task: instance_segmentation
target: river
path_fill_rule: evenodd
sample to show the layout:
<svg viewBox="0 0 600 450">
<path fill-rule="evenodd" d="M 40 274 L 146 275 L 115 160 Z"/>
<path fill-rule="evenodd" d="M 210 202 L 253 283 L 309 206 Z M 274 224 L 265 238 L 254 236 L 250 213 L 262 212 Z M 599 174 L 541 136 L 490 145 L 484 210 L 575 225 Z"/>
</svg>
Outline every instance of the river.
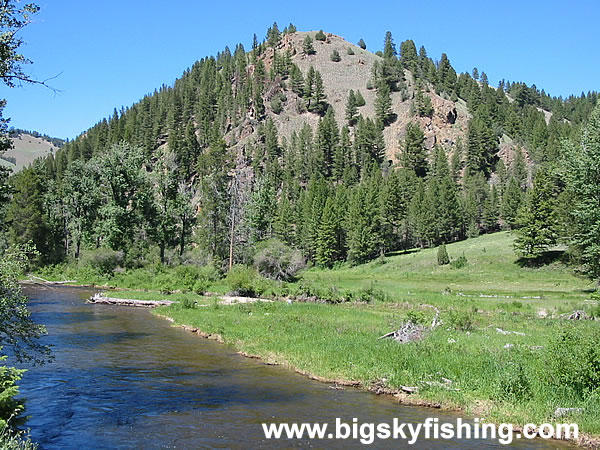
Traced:
<svg viewBox="0 0 600 450">
<path fill-rule="evenodd" d="M 335 390 L 326 384 L 311 380 L 285 369 L 240 356 L 229 347 L 174 327 L 167 321 L 155 317 L 146 309 L 86 304 L 91 291 L 77 288 L 26 288 L 35 321 L 46 325 L 49 333 L 43 341 L 53 346 L 55 362 L 30 368 L 20 383 L 22 396 L 27 399 L 28 427 L 33 440 L 43 448 L 292 448 L 345 448 L 362 446 L 359 440 L 266 440 L 261 427 L 262 422 L 310 422 L 329 423 L 333 429 L 337 416 L 350 425 L 355 417 L 359 423 L 392 423 L 393 417 L 402 422 L 420 423 L 430 416 L 454 423 L 459 416 L 430 409 L 402 406 L 389 397 L 376 395 L 350 388 Z M 414 448 L 506 448 L 496 441 L 470 440 L 420 440 Z M 558 442 L 522 441 L 513 444 L 519 448 L 557 448 Z M 406 441 L 376 440 L 371 448 L 409 447 Z"/>
</svg>

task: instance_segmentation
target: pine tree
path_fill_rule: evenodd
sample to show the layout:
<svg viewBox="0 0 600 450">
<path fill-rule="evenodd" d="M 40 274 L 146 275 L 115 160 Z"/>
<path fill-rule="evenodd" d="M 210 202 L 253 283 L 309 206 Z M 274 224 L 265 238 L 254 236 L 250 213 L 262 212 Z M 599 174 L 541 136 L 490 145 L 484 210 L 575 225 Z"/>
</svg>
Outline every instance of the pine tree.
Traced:
<svg viewBox="0 0 600 450">
<path fill-rule="evenodd" d="M 581 144 L 579 146 L 569 145 L 563 150 L 569 170 L 567 174 L 567 188 L 574 201 L 570 215 L 575 231 L 570 238 L 571 247 L 577 254 L 589 276 L 597 280 L 600 278 L 600 168 L 598 163 L 600 159 L 600 102 L 598 102 L 589 117 L 582 134 Z"/>
<path fill-rule="evenodd" d="M 312 55 L 316 53 L 313 46 L 313 42 L 312 38 L 308 35 L 304 38 L 303 45 L 303 51 L 304 55 Z"/>
<path fill-rule="evenodd" d="M 377 93 L 375 101 L 375 111 L 377 119 L 383 126 L 387 126 L 391 122 L 393 118 L 393 114 L 391 106 L 391 99 L 389 86 L 381 81 L 377 88 Z"/>
<path fill-rule="evenodd" d="M 341 60 L 341 56 L 338 50 L 336 49 L 335 48 L 332 52 L 330 57 L 331 61 L 336 62 L 340 62 Z"/>
<path fill-rule="evenodd" d="M 549 175 L 543 170 L 538 170 L 535 177 L 533 187 L 528 193 L 525 203 L 520 209 L 516 219 L 517 227 L 517 238 L 514 245 L 515 249 L 521 256 L 529 258 L 540 256 L 557 242 L 557 221 L 555 200 L 556 194 L 554 188 L 555 184 Z"/>
<path fill-rule="evenodd" d="M 505 190 L 502 197 L 501 208 L 501 216 L 507 227 L 513 229 L 517 224 L 516 218 L 520 206 L 521 206 L 523 194 L 519 184 L 514 177 L 511 177 Z"/>
<path fill-rule="evenodd" d="M 315 39 L 319 41 L 324 41 L 326 40 L 326 36 L 323 30 L 319 30 L 315 35 Z"/>
<path fill-rule="evenodd" d="M 356 102 L 356 98 L 353 90 L 350 90 L 347 101 L 346 106 L 345 114 L 345 118 L 349 125 L 351 126 L 355 125 L 358 118 L 358 108 Z"/>
<path fill-rule="evenodd" d="M 366 50 L 367 47 L 365 42 L 362 38 L 358 41 L 357 45 L 364 50 Z"/>
<path fill-rule="evenodd" d="M 413 170 L 418 177 L 425 177 L 428 170 L 428 165 L 425 147 L 424 146 L 424 133 L 416 123 L 409 123 L 406 128 L 406 130 L 403 147 L 403 151 L 400 158 L 403 167 L 407 169 Z"/>
<path fill-rule="evenodd" d="M 437 261 L 438 265 L 447 265 L 451 262 L 450 261 L 445 244 L 443 244 L 438 247 L 437 257 Z"/>
<path fill-rule="evenodd" d="M 360 90 L 357 90 L 355 94 L 355 98 L 357 107 L 361 107 L 366 105 L 366 102 Z"/>
<path fill-rule="evenodd" d="M 390 31 L 387 31 L 385 36 L 384 43 L 384 49 L 383 54 L 384 58 L 396 58 L 397 54 L 394 42 L 393 43 L 392 35 Z"/>
<path fill-rule="evenodd" d="M 339 248 L 340 238 L 342 231 L 340 218 L 333 198 L 329 197 L 326 201 L 319 225 L 315 258 L 317 264 L 323 267 L 330 267 L 341 258 L 341 249 Z"/>
</svg>

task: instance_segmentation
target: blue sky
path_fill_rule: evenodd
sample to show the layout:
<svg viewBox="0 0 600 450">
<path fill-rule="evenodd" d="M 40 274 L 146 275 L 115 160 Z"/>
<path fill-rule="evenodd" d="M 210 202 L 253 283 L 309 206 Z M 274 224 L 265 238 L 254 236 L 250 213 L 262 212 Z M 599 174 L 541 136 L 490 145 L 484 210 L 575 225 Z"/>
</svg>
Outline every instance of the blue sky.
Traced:
<svg viewBox="0 0 600 450">
<path fill-rule="evenodd" d="M 249 50 L 254 32 L 262 39 L 268 27 L 276 20 L 281 29 L 291 21 L 301 31 L 322 29 L 342 36 L 353 43 L 363 38 L 371 51 L 381 49 L 385 32 L 390 30 L 397 45 L 404 39 L 413 39 L 418 46 L 423 45 L 435 60 L 445 51 L 457 72 L 469 71 L 475 66 L 486 72 L 491 83 L 495 85 L 501 79 L 533 83 L 553 95 L 568 95 L 600 89 L 600 61 L 598 57 L 600 4 L 597 0 L 567 2 L 563 1 L 427 1 L 328 2 L 250 1 L 209 2 L 201 1 L 104 0 L 100 2 L 86 2 L 70 0 L 40 0 L 41 11 L 21 35 L 26 42 L 22 52 L 35 63 L 25 69 L 40 80 L 59 75 L 49 83 L 61 92 L 56 93 L 37 85 L 11 89 L 0 87 L 0 97 L 9 100 L 5 112 L 14 127 L 36 130 L 57 137 L 72 138 L 112 113 L 114 107 L 128 106 L 163 84 L 170 84 L 198 59 L 215 54 L 227 45 L 232 49 L 240 42 Z"/>
</svg>

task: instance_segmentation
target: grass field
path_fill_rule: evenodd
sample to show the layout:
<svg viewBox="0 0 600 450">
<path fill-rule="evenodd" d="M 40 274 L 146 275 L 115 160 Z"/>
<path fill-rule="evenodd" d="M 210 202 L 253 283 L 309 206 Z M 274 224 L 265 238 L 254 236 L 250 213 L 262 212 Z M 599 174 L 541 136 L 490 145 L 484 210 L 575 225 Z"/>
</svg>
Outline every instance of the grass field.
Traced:
<svg viewBox="0 0 600 450">
<path fill-rule="evenodd" d="M 114 291 L 109 295 L 127 298 L 181 300 L 178 304 L 156 310 L 158 314 L 170 317 L 178 324 L 191 326 L 207 333 L 220 335 L 224 342 L 243 352 L 327 379 L 357 382 L 364 387 L 381 386 L 393 391 L 406 386 L 418 388 L 418 393 L 410 395 L 411 402 L 433 402 L 493 421 L 519 424 L 553 422 L 555 408 L 583 408 L 583 412 L 559 421 L 576 421 L 584 432 L 600 436 L 600 332 L 597 320 L 568 321 L 564 316 L 575 310 L 585 310 L 589 316 L 600 316 L 600 307 L 594 297 L 595 283 L 573 274 L 573 269 L 558 260 L 538 267 L 521 267 L 512 249 L 513 236 L 503 232 L 447 245 L 451 261 L 464 255 L 468 263 L 462 267 L 437 265 L 436 249 L 417 250 L 390 256 L 356 267 L 344 266 L 329 270 L 314 268 L 306 270 L 297 283 L 286 285 L 271 284 L 267 292 L 273 294 L 288 292 L 307 285 L 326 291 L 352 291 L 369 290 L 379 292 L 377 301 L 330 304 L 303 302 L 277 302 L 223 306 L 215 299 L 188 293 L 166 295 L 150 288 L 153 281 L 151 274 L 119 274 L 103 282 L 133 288 L 137 279 L 147 291 Z M 426 333 L 421 341 L 403 344 L 379 337 L 400 327 L 407 320 L 430 325 L 437 307 L 443 324 Z M 227 281 L 219 280 L 209 290 L 224 293 L 227 289 Z M 207 307 L 190 307 L 194 301 Z"/>
</svg>

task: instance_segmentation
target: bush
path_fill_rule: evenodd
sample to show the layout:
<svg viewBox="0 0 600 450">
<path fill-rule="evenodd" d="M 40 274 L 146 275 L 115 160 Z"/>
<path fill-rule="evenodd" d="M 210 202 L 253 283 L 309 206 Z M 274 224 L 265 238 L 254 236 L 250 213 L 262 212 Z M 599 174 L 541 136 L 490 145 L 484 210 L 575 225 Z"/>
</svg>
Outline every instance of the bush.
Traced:
<svg viewBox="0 0 600 450">
<path fill-rule="evenodd" d="M 452 328 L 458 331 L 471 331 L 473 328 L 473 320 L 472 316 L 468 313 L 463 311 L 450 311 L 448 318 L 448 325 Z"/>
<path fill-rule="evenodd" d="M 582 399 L 600 387 L 600 329 L 580 329 L 572 326 L 558 332 L 546 349 L 544 357 L 548 384 L 556 388 L 566 388 Z"/>
<path fill-rule="evenodd" d="M 196 306 L 196 301 L 192 299 L 188 298 L 183 298 L 180 303 L 181 307 L 184 309 L 194 309 Z"/>
<path fill-rule="evenodd" d="M 531 384 L 522 364 L 518 362 L 504 366 L 503 371 L 500 375 L 496 391 L 496 397 L 501 400 L 506 401 L 519 402 L 525 400 L 531 396 Z"/>
<path fill-rule="evenodd" d="M 451 267 L 455 269 L 460 269 L 465 267 L 468 265 L 468 261 L 464 254 L 455 260 L 452 260 L 450 263 Z"/>
<path fill-rule="evenodd" d="M 268 279 L 283 281 L 289 281 L 294 279 L 298 271 L 305 267 L 305 262 L 301 252 L 290 247 L 284 243 L 276 239 L 271 239 L 260 244 L 254 258 L 254 264 L 259 274 Z"/>
<path fill-rule="evenodd" d="M 0 366 L 0 428 L 6 427 L 9 419 L 14 416 L 17 416 L 24 411 L 24 406 L 22 402 L 15 399 L 19 392 L 16 382 L 20 380 L 25 370 L 19 370 L 13 367 Z M 8 356 L 0 356 L 0 362 L 4 362 Z"/>
<path fill-rule="evenodd" d="M 107 248 L 100 248 L 92 250 L 87 250 L 82 252 L 79 262 L 79 266 L 84 267 L 88 266 L 94 269 L 104 275 L 112 275 L 115 269 L 123 264 L 123 252 L 119 251 L 115 251 Z"/>
<path fill-rule="evenodd" d="M 283 104 L 279 96 L 275 96 L 270 102 L 271 108 L 274 114 L 280 114 L 283 110 Z"/>
<path fill-rule="evenodd" d="M 338 50 L 333 50 L 330 57 L 331 61 L 336 62 L 340 62 L 341 60 L 341 56 Z"/>
<path fill-rule="evenodd" d="M 208 291 L 210 284 L 209 280 L 203 279 L 198 279 L 194 284 L 192 291 L 198 295 L 203 295 Z"/>
<path fill-rule="evenodd" d="M 232 295 L 236 295 L 250 297 L 256 297 L 267 291 L 268 285 L 264 279 L 260 277 L 256 270 L 252 267 L 236 265 L 227 273 L 226 281 L 231 290 Z"/>
<path fill-rule="evenodd" d="M 448 265 L 450 262 L 449 258 L 445 244 L 443 244 L 438 247 L 437 256 L 437 261 L 438 265 Z"/>
<path fill-rule="evenodd" d="M 326 36 L 323 30 L 319 30 L 315 35 L 315 39 L 319 41 L 324 41 L 326 40 Z"/>
<path fill-rule="evenodd" d="M 375 288 L 374 284 L 370 284 L 368 288 L 361 288 L 354 296 L 355 301 L 359 301 L 369 303 L 378 301 L 382 302 L 387 301 L 388 297 L 383 290 Z"/>
<path fill-rule="evenodd" d="M 347 50 L 347 54 L 349 55 L 353 55 L 355 54 L 352 48 L 350 47 L 348 47 Z"/>
</svg>

